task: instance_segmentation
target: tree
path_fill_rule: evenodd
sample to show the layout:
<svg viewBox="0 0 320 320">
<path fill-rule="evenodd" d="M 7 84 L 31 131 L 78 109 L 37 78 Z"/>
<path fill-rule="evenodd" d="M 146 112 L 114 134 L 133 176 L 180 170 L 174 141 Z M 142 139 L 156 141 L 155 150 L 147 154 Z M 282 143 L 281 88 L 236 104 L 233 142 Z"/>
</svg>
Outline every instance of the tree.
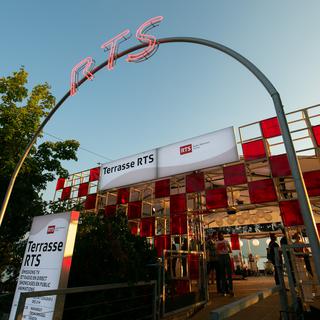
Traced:
<svg viewBox="0 0 320 320">
<path fill-rule="evenodd" d="M 116 215 L 112 217 L 105 217 L 104 215 L 88 214 L 82 215 L 80 221 L 77 233 L 69 282 L 69 287 L 78 286 L 94 285 L 119 282 L 135 282 L 155 278 L 156 269 L 147 265 L 156 263 L 156 253 L 154 249 L 151 249 L 145 238 L 131 234 L 128 225 L 127 215 L 119 210 Z"/>
<path fill-rule="evenodd" d="M 45 142 L 35 145 L 25 161 L 17 178 L 0 231 L 0 274 L 5 278 L 9 277 L 9 281 L 16 279 L 20 266 L 24 249 L 23 240 L 28 230 L 34 216 L 45 214 L 47 204 L 42 198 L 42 192 L 46 187 L 47 183 L 55 179 L 55 175 L 62 176 L 67 176 L 68 172 L 61 165 L 61 160 L 77 160 L 76 152 L 80 144 L 74 140 L 67 140 L 62 142 Z M 3 199 L 12 173 L 22 153 L 43 119 L 55 105 L 55 99 L 50 91 L 50 87 L 47 83 L 36 85 L 30 92 L 27 88 L 28 73 L 22 68 L 10 76 L 0 78 L 0 184 L 0 201 Z"/>
<path fill-rule="evenodd" d="M 143 312 L 151 307 L 150 288 L 135 287 L 134 283 L 138 281 L 156 280 L 158 270 L 155 266 L 156 258 L 156 252 L 150 246 L 145 238 L 131 234 L 126 214 L 119 209 L 115 216 L 107 217 L 102 214 L 82 214 L 80 218 L 69 277 L 68 287 L 91 286 L 101 284 L 126 282 L 133 285 L 123 289 L 115 289 L 107 291 L 101 291 L 67 295 L 65 304 L 64 319 L 75 319 L 102 318 L 115 313 L 119 319 L 142 318 Z M 144 305 L 145 309 L 139 310 L 135 309 L 139 305 Z M 134 309 L 134 318 L 132 314 Z"/>
</svg>

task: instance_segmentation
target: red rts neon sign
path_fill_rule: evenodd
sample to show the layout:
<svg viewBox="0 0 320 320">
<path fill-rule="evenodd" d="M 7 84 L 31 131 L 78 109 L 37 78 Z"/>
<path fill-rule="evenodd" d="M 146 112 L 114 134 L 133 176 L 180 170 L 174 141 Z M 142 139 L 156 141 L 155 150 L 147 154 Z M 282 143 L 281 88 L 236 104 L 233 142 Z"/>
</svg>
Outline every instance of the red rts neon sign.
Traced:
<svg viewBox="0 0 320 320">
<path fill-rule="evenodd" d="M 135 36 L 140 42 L 144 44 L 148 44 L 148 46 L 139 52 L 135 54 L 128 54 L 126 61 L 129 62 L 141 62 L 147 59 L 154 54 L 157 49 L 158 45 L 155 36 L 147 34 L 149 30 L 159 25 L 159 23 L 163 20 L 163 16 L 158 16 L 150 19 L 143 23 L 137 30 Z M 71 72 L 70 87 L 70 95 L 72 96 L 77 93 L 77 84 L 79 80 L 79 75 L 80 73 L 89 80 L 93 80 L 94 76 L 91 72 L 94 66 L 94 62 L 93 58 L 89 56 L 85 58 L 78 63 L 74 66 Z M 116 36 L 101 45 L 101 48 L 108 52 L 108 58 L 107 69 L 112 70 L 115 65 L 115 57 L 118 51 L 120 43 L 125 41 L 130 38 L 130 31 L 131 30 L 127 29 Z"/>
</svg>

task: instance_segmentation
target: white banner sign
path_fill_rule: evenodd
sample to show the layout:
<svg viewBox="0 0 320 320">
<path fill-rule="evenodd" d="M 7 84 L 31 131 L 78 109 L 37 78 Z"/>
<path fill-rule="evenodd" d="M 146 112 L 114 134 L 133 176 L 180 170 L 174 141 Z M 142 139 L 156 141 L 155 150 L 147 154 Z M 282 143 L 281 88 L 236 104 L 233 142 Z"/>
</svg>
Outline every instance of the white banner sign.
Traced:
<svg viewBox="0 0 320 320">
<path fill-rule="evenodd" d="M 71 212 L 35 217 L 33 221 L 22 264 L 10 315 L 10 320 L 14 319 L 21 291 L 22 292 L 29 292 L 65 288 L 67 284 L 68 277 L 76 234 L 79 216 L 79 212 Z M 26 319 L 40 320 L 47 319 L 52 319 L 56 301 L 56 296 L 47 296 L 36 298 L 27 298 L 23 315 Z"/>
<path fill-rule="evenodd" d="M 104 190 L 169 176 L 227 163 L 238 161 L 239 159 L 233 127 L 230 127 L 163 147 L 108 163 L 102 165 L 100 173 L 99 190 Z"/>
<path fill-rule="evenodd" d="M 224 129 L 176 143 L 158 149 L 158 178 L 170 176 L 176 174 L 197 170 L 209 167 L 232 162 L 239 160 L 233 128 L 232 126 Z"/>
<path fill-rule="evenodd" d="M 156 150 L 151 150 L 146 152 L 142 153 L 105 164 L 103 164 L 100 173 L 99 189 L 103 190 L 139 182 L 156 179 L 156 161 Z"/>
</svg>

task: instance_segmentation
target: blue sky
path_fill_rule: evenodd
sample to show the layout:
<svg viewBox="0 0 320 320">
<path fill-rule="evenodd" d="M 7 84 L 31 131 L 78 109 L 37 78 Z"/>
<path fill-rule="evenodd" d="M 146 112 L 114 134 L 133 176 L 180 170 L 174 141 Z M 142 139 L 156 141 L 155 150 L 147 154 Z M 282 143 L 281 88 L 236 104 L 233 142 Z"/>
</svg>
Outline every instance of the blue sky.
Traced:
<svg viewBox="0 0 320 320">
<path fill-rule="evenodd" d="M 69 88 L 69 80 L 72 67 L 86 56 L 93 56 L 98 65 L 107 58 L 100 45 L 129 27 L 133 35 L 138 27 L 149 18 L 160 15 L 164 16 L 162 23 L 151 32 L 159 38 L 178 36 L 199 37 L 219 42 L 234 49 L 252 61 L 271 81 L 280 92 L 286 112 L 320 102 L 320 2 L 288 0 L 248 1 L 185 0 L 91 1 L 76 0 L 64 1 L 23 1 L 11 0 L 2 2 L 0 14 L 1 63 L 0 76 L 6 76 L 24 65 L 29 74 L 29 87 L 46 81 L 52 86 L 52 90 L 58 101 Z M 64 163 L 70 172 L 85 170 L 109 159 L 115 159 L 233 125 L 234 127 L 275 115 L 272 101 L 260 83 L 243 67 L 237 62 L 217 51 L 200 46 L 179 43 L 161 45 L 153 57 L 143 63 L 135 64 L 119 60 L 113 71 L 101 70 L 92 82 L 88 82 L 80 88 L 78 94 L 68 100 L 47 125 L 45 132 L 66 139 L 77 139 L 82 147 L 103 155 L 105 159 L 80 149 L 78 156 L 80 161 Z M 139 42 L 133 37 L 121 45 L 120 50 L 130 47 Z M 53 197 L 52 184 L 44 196 L 49 199 Z"/>
</svg>

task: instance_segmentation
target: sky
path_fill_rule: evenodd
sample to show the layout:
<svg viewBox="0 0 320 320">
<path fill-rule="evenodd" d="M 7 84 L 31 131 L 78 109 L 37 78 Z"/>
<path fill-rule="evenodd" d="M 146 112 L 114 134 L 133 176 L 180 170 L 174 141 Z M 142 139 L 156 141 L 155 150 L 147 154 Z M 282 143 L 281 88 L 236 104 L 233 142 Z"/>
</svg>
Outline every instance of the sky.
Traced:
<svg viewBox="0 0 320 320">
<path fill-rule="evenodd" d="M 119 52 L 139 43 L 134 36 L 137 28 L 148 19 L 161 15 L 165 19 L 150 32 L 158 38 L 185 36 L 211 40 L 229 47 L 246 57 L 266 75 L 280 93 L 286 112 L 319 103 L 320 99 L 320 1 L 274 0 L 262 1 L 250 0 L 226 1 L 208 0 L 161 0 L 111 1 L 107 0 L 29 1 L 8 0 L 1 3 L 0 20 L 1 58 L 0 77 L 9 75 L 23 66 L 29 74 L 28 88 L 40 83 L 48 82 L 57 101 L 69 90 L 70 74 L 73 66 L 86 57 L 92 55 L 97 65 L 106 60 L 106 54 L 100 47 L 105 42 L 126 29 L 130 29 L 132 37 L 120 45 Z M 105 69 L 96 74 L 95 79 L 82 85 L 76 95 L 67 100 L 44 129 L 44 139 L 56 141 L 52 135 L 62 139 L 77 139 L 81 145 L 77 162 L 72 161 L 64 162 L 64 166 L 72 173 L 92 168 L 109 160 L 113 160 L 230 126 L 236 127 L 276 115 L 271 98 L 256 78 L 240 64 L 228 56 L 210 48 L 185 43 L 162 44 L 149 60 L 139 63 L 128 63 L 123 59 L 119 60 L 112 71 Z M 54 185 L 50 183 L 43 197 L 49 200 L 53 198 Z"/>
</svg>

